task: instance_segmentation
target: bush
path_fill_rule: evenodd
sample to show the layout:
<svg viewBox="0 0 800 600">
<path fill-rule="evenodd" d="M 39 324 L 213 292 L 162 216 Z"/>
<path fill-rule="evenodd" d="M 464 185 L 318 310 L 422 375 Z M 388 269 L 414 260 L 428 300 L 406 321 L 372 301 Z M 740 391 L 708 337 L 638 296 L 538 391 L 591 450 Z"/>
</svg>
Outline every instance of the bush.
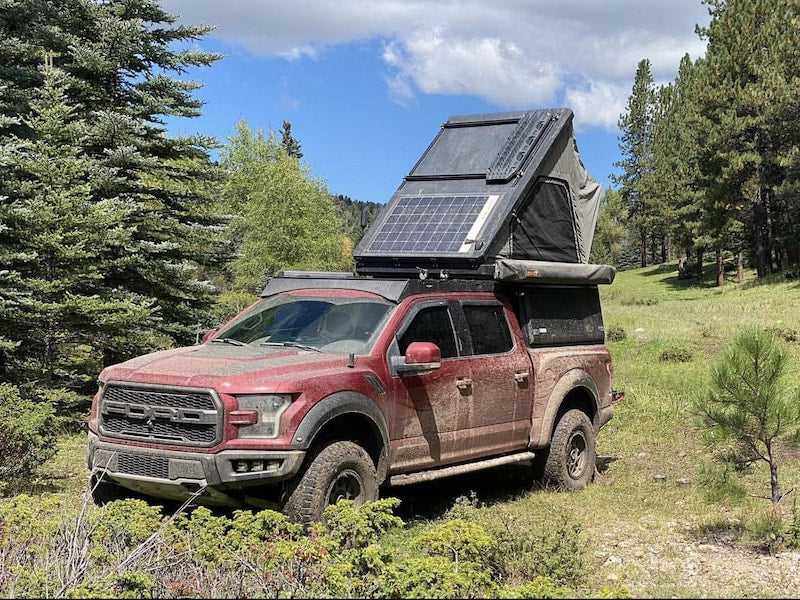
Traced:
<svg viewBox="0 0 800 600">
<path fill-rule="evenodd" d="M 0 465 L 0 492 L 4 491 L 10 486 L 19 484 L 23 479 L 29 479 L 41 465 L 54 456 L 56 452 L 55 422 L 53 410 L 48 404 L 36 403 L 22 398 L 17 388 L 9 384 L 0 384 L 0 456 L 4 457 Z"/>
<path fill-rule="evenodd" d="M 607 329 L 606 334 L 607 340 L 615 342 L 619 342 L 623 341 L 627 339 L 627 333 L 623 327 L 619 326 L 612 326 Z"/>
<path fill-rule="evenodd" d="M 690 362 L 693 357 L 693 353 L 691 349 L 684 346 L 671 346 L 673 347 L 666 348 L 660 353 L 659 358 L 662 362 Z"/>
</svg>

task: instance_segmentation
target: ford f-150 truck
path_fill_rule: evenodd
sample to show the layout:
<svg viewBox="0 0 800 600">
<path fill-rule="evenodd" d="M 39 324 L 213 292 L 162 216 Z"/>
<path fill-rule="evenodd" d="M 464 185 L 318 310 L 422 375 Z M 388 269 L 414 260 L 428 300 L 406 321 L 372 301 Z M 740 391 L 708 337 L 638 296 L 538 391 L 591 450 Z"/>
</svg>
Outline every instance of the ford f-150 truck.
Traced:
<svg viewBox="0 0 800 600">
<path fill-rule="evenodd" d="M 454 129 L 484 129 L 480 139 L 468 130 L 466 145 L 485 157 L 468 168 L 487 167 L 483 180 L 450 164 L 451 131 L 440 135 L 357 247 L 354 273 L 283 271 L 270 278 L 258 301 L 194 346 L 160 351 L 105 368 L 89 420 L 88 462 L 98 499 L 125 490 L 158 498 L 218 505 L 276 507 L 304 523 L 320 519 L 325 506 L 345 498 L 360 503 L 377 498 L 380 489 L 521 461 L 531 461 L 540 474 L 557 486 L 572 490 L 585 486 L 595 475 L 595 436 L 611 417 L 621 394 L 612 389 L 612 364 L 605 340 L 598 285 L 613 282 L 614 268 L 586 263 L 594 220 L 580 222 L 581 205 L 564 208 L 558 199 L 573 197 L 564 163 L 575 155 L 571 141 L 571 113 L 533 111 L 455 120 Z M 565 228 L 555 216 L 559 209 L 573 220 Z M 484 149 L 493 138 L 501 151 Z M 457 192 L 453 182 L 461 182 L 468 188 Z"/>
</svg>

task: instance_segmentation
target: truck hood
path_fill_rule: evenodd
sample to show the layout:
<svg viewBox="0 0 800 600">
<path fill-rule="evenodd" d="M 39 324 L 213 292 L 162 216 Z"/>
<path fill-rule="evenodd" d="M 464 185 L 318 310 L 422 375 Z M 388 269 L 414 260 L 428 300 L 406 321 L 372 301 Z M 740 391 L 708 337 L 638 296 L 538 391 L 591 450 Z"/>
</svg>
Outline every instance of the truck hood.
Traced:
<svg viewBox="0 0 800 600">
<path fill-rule="evenodd" d="M 292 348 L 256 347 L 235 346 L 217 343 L 198 345 L 150 353 L 104 369 L 100 377 L 101 381 L 121 381 L 195 387 L 210 387 L 223 391 L 236 389 L 269 382 L 271 387 L 300 379 L 307 379 L 310 375 L 326 371 L 347 369 L 348 357 Z"/>
</svg>

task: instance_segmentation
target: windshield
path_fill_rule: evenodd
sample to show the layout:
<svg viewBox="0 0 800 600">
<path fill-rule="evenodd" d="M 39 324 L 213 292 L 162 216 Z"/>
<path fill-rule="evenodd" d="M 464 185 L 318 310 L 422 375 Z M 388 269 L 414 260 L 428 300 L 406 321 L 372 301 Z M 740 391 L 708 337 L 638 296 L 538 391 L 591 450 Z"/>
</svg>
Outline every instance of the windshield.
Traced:
<svg viewBox="0 0 800 600">
<path fill-rule="evenodd" d="M 305 349 L 337 354 L 362 354 L 368 352 L 381 329 L 380 325 L 393 305 L 377 298 L 353 297 L 344 298 L 296 295 L 284 293 L 263 300 L 252 307 L 245 313 L 220 330 L 212 341 L 255 346 L 295 346 Z"/>
</svg>

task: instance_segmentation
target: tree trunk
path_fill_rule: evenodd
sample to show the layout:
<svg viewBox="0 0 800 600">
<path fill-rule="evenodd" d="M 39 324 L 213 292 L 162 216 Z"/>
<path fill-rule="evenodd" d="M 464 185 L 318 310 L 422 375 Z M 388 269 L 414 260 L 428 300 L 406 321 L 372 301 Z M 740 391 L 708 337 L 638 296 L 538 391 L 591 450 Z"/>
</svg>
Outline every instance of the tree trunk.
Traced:
<svg viewBox="0 0 800 600">
<path fill-rule="evenodd" d="M 765 242 L 764 244 L 766 216 L 763 203 L 763 195 L 766 191 L 760 188 L 756 191 L 756 202 L 754 208 L 754 217 L 753 230 L 755 245 L 755 254 L 757 274 L 759 278 L 766 276 L 767 272 L 767 264 Z"/>
<path fill-rule="evenodd" d="M 780 512 L 780 502 L 782 499 L 782 495 L 780 491 L 778 476 L 778 466 L 769 443 L 767 446 L 767 460 L 769 464 L 770 474 L 771 498 L 773 507 L 773 511 L 777 516 Z"/>
<path fill-rule="evenodd" d="M 715 287 L 722 287 L 724 283 L 724 268 L 722 250 L 721 248 L 716 248 L 716 280 Z"/>
<path fill-rule="evenodd" d="M 769 261 L 769 265 L 770 273 L 776 273 L 780 271 L 780 262 L 776 248 L 775 248 L 772 213 L 771 203 L 772 189 L 764 189 L 762 198 L 764 207 L 766 240 L 766 250 Z"/>
<path fill-rule="evenodd" d="M 696 268 L 697 276 L 698 280 L 702 280 L 703 276 L 703 255 L 704 253 L 703 248 L 698 248 L 696 251 Z"/>
<path fill-rule="evenodd" d="M 740 250 L 737 255 L 737 263 L 736 267 L 737 271 L 736 280 L 738 284 L 744 283 L 743 259 L 743 254 Z"/>
<path fill-rule="evenodd" d="M 647 267 L 647 235 L 645 230 L 642 227 L 640 230 L 640 249 L 641 267 Z"/>
<path fill-rule="evenodd" d="M 651 236 L 650 244 L 651 264 L 656 264 L 656 236 L 655 232 L 652 232 L 650 238 Z"/>
</svg>

